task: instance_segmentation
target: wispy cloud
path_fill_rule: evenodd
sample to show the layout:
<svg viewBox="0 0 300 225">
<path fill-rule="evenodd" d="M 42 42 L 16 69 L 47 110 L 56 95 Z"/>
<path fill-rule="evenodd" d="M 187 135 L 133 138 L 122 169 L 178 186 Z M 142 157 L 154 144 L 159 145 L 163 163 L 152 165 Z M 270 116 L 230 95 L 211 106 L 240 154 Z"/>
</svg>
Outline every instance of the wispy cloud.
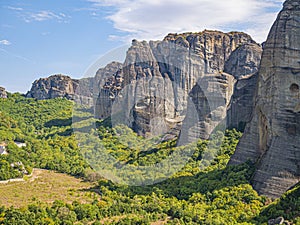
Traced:
<svg viewBox="0 0 300 225">
<path fill-rule="evenodd" d="M 146 0 L 87 0 L 94 7 L 108 9 L 109 14 L 106 18 L 113 22 L 115 29 L 128 33 L 127 39 L 137 38 L 140 39 L 160 39 L 168 33 L 173 32 L 201 31 L 205 29 L 219 29 L 228 31 L 238 29 L 242 31 L 248 31 L 256 40 L 260 42 L 264 41 L 271 25 L 284 0 L 191 0 L 187 1 L 177 0 L 154 0 L 150 1 Z"/>
<path fill-rule="evenodd" d="M 25 21 L 25 22 L 29 23 L 35 21 L 40 22 L 50 20 L 56 20 L 59 22 L 67 22 L 67 21 L 70 17 L 66 15 L 63 13 L 55 13 L 51 11 L 43 10 L 45 11 L 41 11 L 33 13 L 26 13 L 23 17 Z"/>
<path fill-rule="evenodd" d="M 19 7 L 9 6 L 5 6 L 4 8 L 14 11 L 16 14 L 26 22 L 28 23 L 33 22 L 40 22 L 52 20 L 55 20 L 61 23 L 62 22 L 69 22 L 69 20 L 71 17 L 61 12 L 59 12 L 59 13 L 48 10 L 32 11 Z"/>
<path fill-rule="evenodd" d="M 6 8 L 11 10 L 18 11 L 23 11 L 24 9 L 20 7 L 6 6 Z"/>
<path fill-rule="evenodd" d="M 17 54 L 12 53 L 4 49 L 0 48 L 0 52 L 1 51 L 15 58 L 17 58 L 28 62 L 36 64 L 35 63 L 35 62 L 27 58 Z"/>
<path fill-rule="evenodd" d="M 86 7 L 76 8 L 73 10 L 74 12 L 89 11 L 97 11 L 100 9 L 97 7 L 92 6 L 90 7 Z"/>
<path fill-rule="evenodd" d="M 42 36 L 46 36 L 52 34 L 49 32 L 42 32 L 41 34 Z"/>
<path fill-rule="evenodd" d="M 11 45 L 11 42 L 7 40 L 3 39 L 5 40 L 0 40 L 0 45 Z"/>
<path fill-rule="evenodd" d="M 8 24 L 2 24 L 1 27 L 4 28 L 9 28 L 7 29 L 13 28 L 13 26 Z"/>
</svg>

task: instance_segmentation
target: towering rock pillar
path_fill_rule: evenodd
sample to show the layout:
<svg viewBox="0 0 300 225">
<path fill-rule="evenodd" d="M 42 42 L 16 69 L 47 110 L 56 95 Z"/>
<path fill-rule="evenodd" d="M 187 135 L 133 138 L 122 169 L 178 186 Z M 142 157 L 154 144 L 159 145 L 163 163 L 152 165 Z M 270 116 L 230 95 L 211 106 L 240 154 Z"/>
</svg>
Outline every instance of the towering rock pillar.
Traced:
<svg viewBox="0 0 300 225">
<path fill-rule="evenodd" d="M 287 0 L 284 4 L 283 9 L 278 16 L 270 32 L 264 47 L 258 81 L 258 87 L 256 95 L 256 100 L 251 122 L 247 126 L 245 132 L 238 146 L 235 154 L 230 161 L 233 164 L 243 163 L 249 159 L 256 163 L 256 171 L 252 180 L 253 186 L 259 193 L 273 198 L 277 198 L 294 185 L 300 181 L 300 73 L 300 0 Z"/>
</svg>

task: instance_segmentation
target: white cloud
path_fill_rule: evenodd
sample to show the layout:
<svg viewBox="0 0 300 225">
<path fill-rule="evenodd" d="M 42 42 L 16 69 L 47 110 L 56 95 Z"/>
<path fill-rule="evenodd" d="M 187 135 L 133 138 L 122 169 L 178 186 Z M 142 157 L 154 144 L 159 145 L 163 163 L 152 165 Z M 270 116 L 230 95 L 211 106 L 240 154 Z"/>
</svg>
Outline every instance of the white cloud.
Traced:
<svg viewBox="0 0 300 225">
<path fill-rule="evenodd" d="M 50 11 L 38 11 L 40 12 L 33 13 L 29 13 L 25 15 L 24 16 L 24 20 L 29 23 L 30 22 L 37 21 L 39 22 L 48 20 L 52 20 L 54 19 L 59 21 L 60 22 L 64 22 L 66 17 L 68 17 L 65 14 L 61 13 L 57 14 Z"/>
<path fill-rule="evenodd" d="M 3 39 L 5 40 L 0 40 L 0 45 L 11 45 L 11 42 L 7 40 Z"/>
<path fill-rule="evenodd" d="M 60 16 L 64 18 L 68 16 L 67 15 L 63 13 L 59 13 Z"/>
<path fill-rule="evenodd" d="M 69 20 L 71 17 L 63 13 L 57 13 L 47 10 L 43 10 L 35 12 L 31 12 L 23 9 L 24 8 L 9 6 L 4 6 L 4 8 L 15 11 L 15 12 L 19 17 L 23 18 L 24 21 L 28 23 L 35 21 L 39 22 L 43 21 L 52 20 L 56 20 L 59 22 L 68 22 L 68 18 Z"/>
<path fill-rule="evenodd" d="M 24 9 L 20 7 L 7 6 L 6 8 L 11 10 L 18 11 L 23 11 Z"/>
<path fill-rule="evenodd" d="M 110 15 L 106 18 L 113 22 L 115 28 L 126 33 L 128 39 L 136 38 L 141 39 L 160 39 L 168 33 L 173 32 L 177 33 L 190 31 L 194 32 L 206 29 L 218 29 L 227 31 L 234 30 L 248 31 L 256 40 L 260 42 L 264 41 L 271 25 L 284 0 L 191 0 L 187 1 L 177 0 L 120 0 L 86 0 L 96 7 L 108 7 Z"/>
</svg>

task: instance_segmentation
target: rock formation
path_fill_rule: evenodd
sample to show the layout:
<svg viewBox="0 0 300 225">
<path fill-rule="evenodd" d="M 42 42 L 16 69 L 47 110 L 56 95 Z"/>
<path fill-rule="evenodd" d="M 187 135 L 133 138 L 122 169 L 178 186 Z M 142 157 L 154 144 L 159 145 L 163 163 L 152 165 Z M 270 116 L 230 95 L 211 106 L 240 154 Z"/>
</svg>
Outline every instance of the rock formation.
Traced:
<svg viewBox="0 0 300 225">
<path fill-rule="evenodd" d="M 224 72 L 228 73 L 233 75 L 237 80 L 231 101 L 230 107 L 227 112 L 227 128 L 236 128 L 241 131 L 243 131 L 245 127 L 246 123 L 250 122 L 250 117 L 254 107 L 254 97 L 257 84 L 258 72 L 260 62 L 262 53 L 262 47 L 256 44 L 245 44 L 235 50 L 231 55 L 225 64 Z"/>
<path fill-rule="evenodd" d="M 258 73 L 240 78 L 236 82 L 231 100 L 230 105 L 227 111 L 227 128 L 231 129 L 235 128 L 238 130 L 243 132 L 247 123 L 251 120 L 251 115 L 254 108 L 254 100 L 255 92 L 257 87 L 257 83 Z"/>
<path fill-rule="evenodd" d="M 252 180 L 254 188 L 261 194 L 276 198 L 280 196 L 300 180 L 300 72 L 300 4 L 298 0 L 287 0 L 284 4 L 283 9 L 279 14 L 270 32 L 267 40 L 265 44 L 259 72 L 258 83 L 258 89 L 256 94 L 255 107 L 253 112 L 251 121 L 246 127 L 245 132 L 238 146 L 235 154 L 231 160 L 231 164 L 241 163 L 250 160 L 256 164 L 256 171 Z"/>
<path fill-rule="evenodd" d="M 260 45 L 253 43 L 249 43 L 251 44 L 246 44 L 242 45 L 239 47 L 234 51 L 232 53 L 228 59 L 225 63 L 224 68 L 224 72 L 231 74 L 238 80 L 238 79 L 247 78 L 252 75 L 257 73 L 259 68 L 259 64 L 261 59 L 262 49 Z"/>
<path fill-rule="evenodd" d="M 182 126 L 178 145 L 184 145 L 198 140 L 199 138 L 204 139 L 209 139 L 211 135 L 216 127 L 222 124 L 226 127 L 225 120 L 226 116 L 228 107 L 234 90 L 234 86 L 236 81 L 232 75 L 224 73 L 214 74 L 206 75 L 198 80 L 197 84 L 193 88 L 189 94 L 190 99 L 188 100 L 187 114 L 184 120 L 183 126 Z"/>
<path fill-rule="evenodd" d="M 128 50 L 124 64 L 114 62 L 99 70 L 95 77 L 90 77 L 79 80 L 73 80 L 69 77 L 61 75 L 55 75 L 35 81 L 27 96 L 39 99 L 46 99 L 58 97 L 66 97 L 84 105 L 95 106 L 96 117 L 102 119 L 110 118 L 113 123 L 124 123 L 135 130 L 139 135 L 148 136 L 167 134 L 178 135 L 183 122 L 190 123 L 185 125 L 188 130 L 187 138 L 193 140 L 197 138 L 207 138 L 218 123 L 229 115 L 227 122 L 228 127 L 244 128 L 244 124 L 248 121 L 253 108 L 253 97 L 257 79 L 257 72 L 261 54 L 261 46 L 254 41 L 249 35 L 241 32 L 224 33 L 219 31 L 205 31 L 198 33 L 170 34 L 161 41 L 140 42 L 133 39 L 132 45 Z M 185 119 L 186 115 L 190 117 L 195 114 L 196 124 L 191 124 L 191 120 Z"/>
<path fill-rule="evenodd" d="M 0 87 L 0 98 L 7 98 L 7 93 L 5 89 L 6 88 Z"/>
<path fill-rule="evenodd" d="M 64 97 L 71 100 L 75 100 L 78 103 L 91 106 L 94 105 L 94 100 L 98 97 L 102 83 L 100 83 L 100 79 L 110 76 L 120 69 L 122 66 L 122 64 L 117 62 L 113 62 L 100 69 L 99 69 L 94 77 L 86 77 L 79 80 L 72 79 L 68 76 L 62 75 L 53 75 L 47 78 L 42 78 L 35 81 L 32 86 L 30 91 L 26 95 L 26 97 L 35 98 L 39 100 L 46 99 L 50 99 L 60 97 Z"/>
<path fill-rule="evenodd" d="M 73 100 L 75 96 L 75 91 L 78 86 L 79 82 L 78 80 L 74 80 L 69 77 L 70 76 L 60 75 L 53 75 L 47 78 L 42 78 L 38 80 L 34 81 L 34 82 L 31 89 L 26 95 L 26 97 L 33 98 L 35 98 L 39 100 L 56 98 L 61 97 L 65 97 L 65 98 Z"/>
<path fill-rule="evenodd" d="M 204 87 L 201 83 L 206 84 L 211 90 L 206 94 L 221 93 L 223 103 L 222 115 L 218 115 L 220 120 L 226 118 L 226 110 L 229 104 L 235 79 L 246 79 L 256 73 L 260 60 L 261 48 L 249 35 L 239 32 L 224 33 L 217 31 L 204 31 L 200 33 L 170 34 L 162 41 L 140 42 L 134 40 L 128 52 L 123 68 L 111 76 L 106 78 L 97 101 L 96 110 L 98 118 L 104 118 L 118 113 L 118 117 L 114 116 L 114 121 L 117 123 L 121 121 L 134 129 L 138 134 L 146 136 L 158 135 L 181 126 L 187 112 L 189 96 L 201 96 L 199 86 Z M 253 87 L 244 82 L 244 92 Z M 201 106 L 203 98 L 199 97 L 196 103 Z M 208 80 L 199 81 L 208 75 Z M 120 117 L 119 111 L 125 111 Z M 226 68 L 227 75 L 222 72 Z M 207 137 L 207 133 L 199 136 Z"/>
<path fill-rule="evenodd" d="M 79 80 L 79 85 L 75 93 L 75 101 L 80 104 L 91 106 L 94 106 L 97 99 L 102 89 L 103 88 L 100 88 L 105 86 L 105 80 L 110 77 L 122 68 L 122 64 L 117 62 L 113 62 L 108 64 L 103 68 L 101 68 L 95 73 L 97 74 L 93 77 L 86 77 Z M 102 105 L 104 106 L 103 110 L 107 108 L 111 108 L 109 106 L 109 102 L 108 102 Z"/>
</svg>

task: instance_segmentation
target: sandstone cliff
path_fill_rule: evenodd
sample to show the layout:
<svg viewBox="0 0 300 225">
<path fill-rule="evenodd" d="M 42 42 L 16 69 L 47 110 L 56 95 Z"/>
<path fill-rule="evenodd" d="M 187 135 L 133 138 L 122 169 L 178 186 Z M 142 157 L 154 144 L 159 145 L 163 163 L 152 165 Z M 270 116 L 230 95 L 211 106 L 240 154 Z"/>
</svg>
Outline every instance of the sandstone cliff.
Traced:
<svg viewBox="0 0 300 225">
<path fill-rule="evenodd" d="M 256 89 L 257 83 L 259 64 L 261 59 L 262 51 L 262 47 L 256 44 L 246 44 L 236 49 L 231 55 L 227 61 L 225 65 L 224 72 L 231 74 L 237 79 L 230 106 L 227 112 L 227 128 L 236 128 L 241 131 L 243 131 L 245 127 L 246 123 L 250 122 L 250 117 L 254 107 L 254 97 Z"/>
<path fill-rule="evenodd" d="M 104 84 L 99 82 L 104 78 L 112 75 L 122 67 L 122 64 L 117 62 L 112 62 L 104 67 L 99 69 L 94 77 L 89 77 L 83 78 L 79 80 L 73 79 L 68 76 L 59 74 L 60 75 L 53 75 L 46 78 L 42 78 L 35 81 L 32 86 L 30 91 L 26 95 L 26 97 L 40 99 L 38 100 L 46 99 L 50 99 L 60 97 L 64 97 L 68 99 L 73 100 L 81 104 L 88 105 L 92 106 L 100 91 L 100 86 Z"/>
<path fill-rule="evenodd" d="M 201 101 L 205 99 L 201 97 L 201 87 L 207 86 L 211 90 L 206 94 L 219 93 L 222 97 L 222 108 L 219 112 L 218 119 L 225 119 L 226 111 L 229 106 L 234 87 L 235 79 L 246 79 L 256 73 L 260 60 L 261 48 L 249 35 L 239 32 L 224 33 L 217 31 L 205 31 L 199 33 L 169 34 L 163 41 L 139 42 L 134 40 L 131 47 L 127 52 L 127 56 L 122 69 L 118 71 L 109 77 L 105 77 L 105 81 L 101 88 L 96 107 L 96 113 L 99 118 L 105 118 L 111 115 L 119 115 L 113 119 L 125 123 L 141 135 L 157 135 L 165 133 L 170 130 L 180 127 L 187 113 L 188 104 L 202 105 Z M 209 130 L 213 129 L 217 122 L 206 121 L 210 129 L 199 134 L 202 138 L 207 137 Z M 243 103 L 239 101 L 240 110 L 243 110 L 244 103 L 249 109 L 250 102 Z M 244 82 L 243 87 L 247 90 L 254 87 Z M 188 103 L 189 98 L 196 100 Z M 208 102 L 213 105 L 221 103 Z M 208 76 L 207 80 L 201 78 Z M 198 113 L 200 122 L 202 118 Z M 121 109 L 124 113 L 120 116 Z M 226 76 L 223 72 L 226 68 Z"/>
<path fill-rule="evenodd" d="M 148 136 L 167 134 L 178 135 L 183 123 L 187 123 L 183 126 L 188 129 L 186 135 L 188 140 L 194 140 L 198 138 L 208 138 L 212 130 L 228 115 L 227 126 L 242 129 L 250 117 L 253 107 L 253 97 L 256 85 L 257 71 L 261 56 L 261 46 L 253 41 L 249 35 L 241 32 L 224 33 L 219 31 L 205 31 L 198 33 L 170 34 L 161 41 L 140 42 L 133 39 L 132 45 L 128 50 L 124 64 L 114 62 L 99 70 L 95 77 L 84 78 L 80 80 L 74 80 L 64 75 L 55 75 L 35 81 L 27 96 L 39 99 L 45 99 L 59 97 L 66 97 L 84 105 L 95 106 L 96 117 L 103 119 L 111 117 L 113 123 L 124 123 L 135 130 L 139 135 Z M 194 117 L 195 123 L 191 123 L 190 117 Z"/>
<path fill-rule="evenodd" d="M 7 93 L 5 89 L 6 88 L 0 87 L 0 98 L 7 98 Z"/>
<path fill-rule="evenodd" d="M 50 99 L 60 97 L 66 97 L 67 99 L 71 99 L 73 100 L 75 96 L 75 91 L 78 86 L 79 82 L 78 80 L 74 80 L 69 77 L 70 76 L 60 75 L 53 75 L 47 78 L 42 78 L 38 80 L 34 81 L 34 82 L 31 89 L 26 95 L 26 97 L 35 98 L 40 100 L 45 99 Z"/>
<path fill-rule="evenodd" d="M 110 77 L 122 68 L 122 64 L 117 62 L 113 62 L 108 64 L 103 68 L 101 68 L 95 73 L 97 74 L 93 77 L 86 77 L 79 80 L 79 84 L 75 92 L 75 101 L 80 104 L 91 106 L 94 106 L 97 99 L 102 89 L 102 88 L 105 84 L 105 80 Z M 108 101 L 107 103 L 103 104 L 103 110 L 108 107 L 110 109 Z"/>
<path fill-rule="evenodd" d="M 256 93 L 255 107 L 251 121 L 247 126 L 245 132 L 231 161 L 232 164 L 245 162 L 248 159 L 256 163 L 257 170 L 252 180 L 254 188 L 261 194 L 276 198 L 280 196 L 286 191 L 300 180 L 300 89 L 299 91 L 300 80 L 300 4 L 298 0 L 287 0 L 284 4 L 283 10 L 279 14 L 270 32 L 267 40 L 265 44 L 259 74 L 257 95 Z"/>
<path fill-rule="evenodd" d="M 224 73 L 220 73 L 216 74 L 206 75 L 204 77 L 200 78 L 189 94 L 190 98 L 188 102 L 187 113 L 181 130 L 180 137 L 178 145 L 182 145 L 196 141 L 200 138 L 203 139 L 209 139 L 211 135 L 216 127 L 221 125 L 226 126 L 225 119 L 227 114 L 227 110 L 234 90 L 234 86 L 236 81 L 232 75 Z"/>
</svg>

